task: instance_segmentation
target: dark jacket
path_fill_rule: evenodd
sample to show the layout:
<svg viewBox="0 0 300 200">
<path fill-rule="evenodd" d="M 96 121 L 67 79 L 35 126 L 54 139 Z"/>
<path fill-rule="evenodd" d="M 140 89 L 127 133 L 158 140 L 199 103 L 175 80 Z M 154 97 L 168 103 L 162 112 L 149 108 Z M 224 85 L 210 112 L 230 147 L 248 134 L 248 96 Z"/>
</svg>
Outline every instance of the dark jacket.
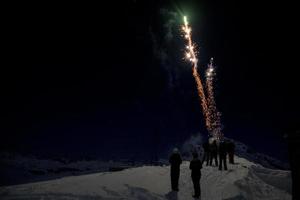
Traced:
<svg viewBox="0 0 300 200">
<path fill-rule="evenodd" d="M 220 142 L 219 147 L 219 154 L 222 155 L 226 155 L 227 151 L 227 146 L 225 142 Z"/>
<path fill-rule="evenodd" d="M 207 142 L 206 141 L 203 145 L 204 152 L 209 152 L 209 143 Z"/>
<path fill-rule="evenodd" d="M 197 158 L 198 159 L 193 159 L 190 163 L 189 169 L 190 168 L 192 172 L 191 173 L 192 178 L 200 178 L 201 176 L 202 162 Z"/>
<path fill-rule="evenodd" d="M 227 151 L 231 153 L 233 153 L 235 150 L 235 144 L 232 142 L 228 142 L 227 145 Z"/>
<path fill-rule="evenodd" d="M 213 140 L 212 144 L 209 145 L 209 148 L 211 152 L 216 153 L 217 153 L 218 148 L 215 140 L 214 142 Z"/>
<path fill-rule="evenodd" d="M 179 153 L 174 153 L 170 156 L 169 161 L 170 165 L 171 163 L 171 168 L 179 168 L 181 163 L 182 163 L 182 161 L 181 157 Z"/>
</svg>

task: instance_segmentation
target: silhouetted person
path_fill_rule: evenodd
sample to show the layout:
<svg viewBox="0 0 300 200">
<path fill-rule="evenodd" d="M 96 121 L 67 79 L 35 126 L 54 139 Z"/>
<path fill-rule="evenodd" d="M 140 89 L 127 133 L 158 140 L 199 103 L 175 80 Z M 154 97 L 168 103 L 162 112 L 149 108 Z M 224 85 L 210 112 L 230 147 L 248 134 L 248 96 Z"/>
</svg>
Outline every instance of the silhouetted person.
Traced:
<svg viewBox="0 0 300 200">
<path fill-rule="evenodd" d="M 226 159 L 227 150 L 225 141 L 220 141 L 219 148 L 219 170 L 222 170 L 222 164 L 224 165 L 224 169 L 227 170 L 227 166 Z"/>
<path fill-rule="evenodd" d="M 210 150 L 208 141 L 206 142 L 201 146 L 203 146 L 204 154 L 203 160 L 202 162 L 203 164 L 205 160 L 206 162 L 206 166 L 210 165 L 209 164 L 210 156 Z"/>
<path fill-rule="evenodd" d="M 212 166 L 213 158 L 215 161 L 215 165 L 218 166 L 217 153 L 218 155 L 218 149 L 217 145 L 216 140 L 212 140 L 214 141 L 208 146 L 210 146 L 209 150 L 210 148 L 210 161 L 209 165 Z"/>
<path fill-rule="evenodd" d="M 194 193 L 193 197 L 195 198 L 199 198 L 201 194 L 200 184 L 201 172 L 202 166 L 202 162 L 198 159 L 198 155 L 195 151 L 193 154 L 193 159 L 190 163 L 189 169 L 190 167 L 191 171 L 191 177 L 193 182 L 194 188 L 195 195 Z"/>
<path fill-rule="evenodd" d="M 180 165 L 182 162 L 182 160 L 178 149 L 176 148 L 174 148 L 173 152 L 169 159 L 169 163 L 171 164 L 171 182 L 172 190 L 176 191 L 180 190 L 178 188 L 178 184 L 180 172 Z"/>
<path fill-rule="evenodd" d="M 230 164 L 234 164 L 234 158 L 235 146 L 234 142 L 230 141 L 228 141 L 227 145 L 227 149 L 229 161 Z"/>
</svg>

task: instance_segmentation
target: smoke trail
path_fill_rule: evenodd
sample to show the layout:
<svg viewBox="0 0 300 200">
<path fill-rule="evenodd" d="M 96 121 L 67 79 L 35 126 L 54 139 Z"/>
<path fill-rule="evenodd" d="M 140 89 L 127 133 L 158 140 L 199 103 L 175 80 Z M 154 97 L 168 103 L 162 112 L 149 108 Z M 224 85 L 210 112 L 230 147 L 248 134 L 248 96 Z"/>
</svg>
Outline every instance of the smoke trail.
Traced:
<svg viewBox="0 0 300 200">
<path fill-rule="evenodd" d="M 181 150 L 181 155 L 186 159 L 190 159 L 191 153 L 196 151 L 201 154 L 203 153 L 202 150 L 203 139 L 201 134 L 199 133 L 191 135 L 182 145 Z"/>
<path fill-rule="evenodd" d="M 200 100 L 200 102 L 205 119 L 207 129 L 211 134 L 212 129 L 210 115 L 207 104 L 207 102 L 203 86 L 200 76 L 197 71 L 197 66 L 198 60 L 196 56 L 196 51 L 195 53 L 194 47 L 191 36 L 191 29 L 188 23 L 186 16 L 184 16 L 184 25 L 182 26 L 182 30 L 183 30 L 185 35 L 183 36 L 186 38 L 187 42 L 186 50 L 187 48 L 186 54 L 186 58 L 189 59 L 190 63 L 191 61 L 193 66 L 192 69 L 193 75 L 195 79 L 197 87 L 198 93 Z"/>
<path fill-rule="evenodd" d="M 215 101 L 214 94 L 214 78 L 216 74 L 215 71 L 213 63 L 213 58 L 211 58 L 210 62 L 206 71 L 206 85 L 207 97 L 208 111 L 210 116 L 211 122 L 211 133 L 215 139 L 220 139 L 224 136 L 223 135 L 221 131 L 221 127 L 220 112 L 218 112 Z"/>
</svg>

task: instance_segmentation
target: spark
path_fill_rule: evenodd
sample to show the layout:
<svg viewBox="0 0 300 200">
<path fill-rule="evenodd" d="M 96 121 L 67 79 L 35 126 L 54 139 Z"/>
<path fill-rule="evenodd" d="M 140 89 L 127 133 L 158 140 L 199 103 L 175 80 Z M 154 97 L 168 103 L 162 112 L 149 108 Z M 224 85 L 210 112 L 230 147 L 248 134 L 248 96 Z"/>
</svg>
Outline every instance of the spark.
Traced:
<svg viewBox="0 0 300 200">
<path fill-rule="evenodd" d="M 223 135 L 221 131 L 222 131 L 221 119 L 220 118 L 221 114 L 217 109 L 214 96 L 214 86 L 213 88 L 214 82 L 214 78 L 215 74 L 214 69 L 213 59 L 212 57 L 208 66 L 206 74 L 206 84 L 207 98 L 208 110 L 211 121 L 212 134 L 214 138 L 215 138 L 218 140 L 222 139 Z"/>
<path fill-rule="evenodd" d="M 184 16 L 184 23 L 186 27 L 188 24 L 187 18 L 188 17 Z"/>
<path fill-rule="evenodd" d="M 206 72 L 206 88 L 204 88 L 202 83 L 201 78 L 197 70 L 198 66 L 197 52 L 195 50 L 191 35 L 192 31 L 191 27 L 190 27 L 186 16 L 184 16 L 184 25 L 182 26 L 183 34 L 187 42 L 186 47 L 187 51 L 186 52 L 186 58 L 191 62 L 192 66 L 192 70 L 193 76 L 195 80 L 202 110 L 205 120 L 205 124 L 208 131 L 214 138 L 214 139 L 218 140 L 222 139 L 223 135 L 221 132 L 221 122 L 220 118 L 221 114 L 217 109 L 214 97 L 214 90 L 213 85 L 215 73 L 213 62 L 213 58 L 211 58 L 210 63 Z"/>
<path fill-rule="evenodd" d="M 189 28 L 186 29 L 187 34 L 190 34 L 191 33 L 191 29 Z"/>
<path fill-rule="evenodd" d="M 211 121 L 209 113 L 209 109 L 207 103 L 206 97 L 203 85 L 199 74 L 197 70 L 198 66 L 197 67 L 198 62 L 197 55 L 195 51 L 194 50 L 194 46 L 192 40 L 191 34 L 192 30 L 188 23 L 187 18 L 188 17 L 184 16 L 184 26 L 183 24 L 182 29 L 184 32 L 184 37 L 186 38 L 187 46 L 186 44 L 186 49 L 188 49 L 188 52 L 186 52 L 186 56 L 192 64 L 192 73 L 196 83 L 197 87 L 198 94 L 203 113 L 205 119 L 205 123 L 208 131 L 211 133 L 212 131 Z"/>
</svg>

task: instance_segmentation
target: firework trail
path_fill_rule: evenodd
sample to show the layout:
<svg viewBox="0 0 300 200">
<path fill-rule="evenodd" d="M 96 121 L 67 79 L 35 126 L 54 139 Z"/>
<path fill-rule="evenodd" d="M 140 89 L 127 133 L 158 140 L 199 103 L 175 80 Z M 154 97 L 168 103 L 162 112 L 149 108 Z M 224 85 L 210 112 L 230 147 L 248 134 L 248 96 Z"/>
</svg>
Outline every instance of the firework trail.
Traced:
<svg viewBox="0 0 300 200">
<path fill-rule="evenodd" d="M 193 74 L 193 75 L 195 79 L 197 85 L 197 89 L 200 100 L 200 101 L 202 108 L 205 119 L 207 130 L 211 133 L 213 129 L 212 130 L 211 117 L 209 111 L 209 109 L 205 95 L 204 89 L 201 81 L 200 76 L 197 71 L 197 68 L 195 67 L 192 68 Z"/>
<path fill-rule="evenodd" d="M 207 98 L 208 110 L 211 121 L 211 134 L 212 134 L 214 138 L 220 139 L 224 136 L 223 135 L 221 131 L 221 123 L 220 116 L 221 116 L 220 112 L 218 112 L 215 101 L 214 94 L 214 78 L 216 74 L 215 71 L 213 63 L 213 58 L 211 58 L 210 62 L 206 71 L 206 84 Z"/>
<path fill-rule="evenodd" d="M 197 66 L 198 60 L 196 56 L 195 48 L 194 47 L 191 36 L 191 28 L 188 23 L 186 16 L 184 16 L 184 24 L 182 27 L 183 33 L 184 31 L 184 36 L 187 42 L 186 49 L 186 59 L 188 59 L 192 64 L 193 65 L 192 70 L 197 86 L 198 94 L 199 96 L 202 109 L 205 119 L 207 130 L 212 134 L 212 130 L 211 119 L 207 102 L 204 89 L 201 80 L 200 76 L 197 70 Z"/>
</svg>

